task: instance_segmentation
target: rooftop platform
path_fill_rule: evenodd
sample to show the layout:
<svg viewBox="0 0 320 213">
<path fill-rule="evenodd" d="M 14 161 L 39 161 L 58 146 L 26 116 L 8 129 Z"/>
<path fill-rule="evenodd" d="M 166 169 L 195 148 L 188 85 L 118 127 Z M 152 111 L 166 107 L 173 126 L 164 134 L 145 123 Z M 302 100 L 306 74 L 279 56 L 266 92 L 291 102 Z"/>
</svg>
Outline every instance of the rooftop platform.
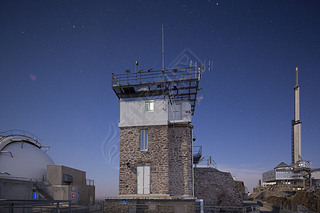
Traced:
<svg viewBox="0 0 320 213">
<path fill-rule="evenodd" d="M 197 97 L 197 93 L 199 89 L 199 81 L 201 77 L 201 73 L 204 68 L 205 67 L 200 66 L 196 67 L 192 67 L 172 69 L 154 70 L 150 69 L 146 71 L 141 70 L 137 72 L 132 73 L 127 69 L 125 74 L 120 74 L 116 75 L 112 73 L 112 88 L 119 99 L 122 98 L 150 97 L 155 96 L 167 96 L 170 101 L 188 101 L 191 105 L 192 116 L 194 114 Z"/>
</svg>

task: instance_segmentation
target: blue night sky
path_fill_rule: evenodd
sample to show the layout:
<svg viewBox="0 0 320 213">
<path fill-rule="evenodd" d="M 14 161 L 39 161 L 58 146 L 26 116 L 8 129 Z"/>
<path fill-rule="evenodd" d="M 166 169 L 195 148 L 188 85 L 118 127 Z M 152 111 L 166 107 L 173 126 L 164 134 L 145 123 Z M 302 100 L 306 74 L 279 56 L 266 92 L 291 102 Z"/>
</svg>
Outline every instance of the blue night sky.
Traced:
<svg viewBox="0 0 320 213">
<path fill-rule="evenodd" d="M 193 53 L 199 60 L 214 61 L 213 70 L 204 72 L 200 85 L 202 89 L 198 95 L 204 98 L 197 104 L 193 122 L 196 139 L 195 145 L 203 145 L 204 155 L 212 155 L 220 170 L 229 172 L 238 179 L 245 181 L 251 192 L 263 172 L 273 168 L 282 161 L 291 163 L 291 121 L 293 117 L 293 88 L 295 84 L 295 66 L 299 67 L 299 78 L 301 101 L 302 141 L 302 156 L 304 160 L 311 160 L 313 167 L 320 167 L 320 111 L 320 1 L 213 1 L 117 1 L 31 0 L 25 1 L 7 0 L 0 3 L 0 99 L 0 131 L 19 129 L 31 132 L 42 139 L 42 144 L 52 146 L 48 153 L 56 163 L 87 171 L 87 178 L 95 180 L 97 198 L 117 195 L 118 189 L 119 103 L 111 88 L 111 73 L 123 74 L 125 69 L 135 70 L 135 61 L 139 60 L 139 69 L 161 68 L 161 25 L 165 30 L 165 57 L 167 66 L 186 50 Z"/>
</svg>

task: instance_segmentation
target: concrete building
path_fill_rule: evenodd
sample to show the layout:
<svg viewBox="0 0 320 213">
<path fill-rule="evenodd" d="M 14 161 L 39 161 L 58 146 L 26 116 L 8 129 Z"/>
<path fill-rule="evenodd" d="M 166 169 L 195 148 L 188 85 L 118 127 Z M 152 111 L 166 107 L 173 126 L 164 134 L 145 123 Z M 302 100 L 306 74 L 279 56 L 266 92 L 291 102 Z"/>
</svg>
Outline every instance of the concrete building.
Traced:
<svg viewBox="0 0 320 213">
<path fill-rule="evenodd" d="M 280 185 L 291 185 L 298 186 L 303 189 L 303 174 L 301 171 L 301 167 L 307 168 L 311 168 L 311 164 L 307 164 L 303 165 L 301 164 L 297 166 L 290 166 L 286 164 L 282 161 L 280 164 L 276 166 L 273 170 L 266 172 L 263 173 L 262 180 L 264 186 L 277 184 Z"/>
<path fill-rule="evenodd" d="M 41 145 L 39 138 L 25 131 L 9 131 L 0 133 L 0 199 L 13 200 L 29 200 L 33 199 L 56 200 L 70 200 L 74 203 L 81 204 L 85 204 L 94 203 L 95 197 L 95 189 L 93 180 L 86 180 L 86 172 L 63 166 L 55 165 L 52 159 L 46 153 L 50 147 Z"/>
<path fill-rule="evenodd" d="M 54 200 L 72 200 L 73 203 L 84 204 L 93 204 L 95 201 L 95 188 L 93 180 L 86 179 L 86 172 L 72 168 L 60 165 L 48 165 L 47 168 L 47 181 L 46 179 L 47 187 L 49 192 L 52 196 Z"/>
</svg>

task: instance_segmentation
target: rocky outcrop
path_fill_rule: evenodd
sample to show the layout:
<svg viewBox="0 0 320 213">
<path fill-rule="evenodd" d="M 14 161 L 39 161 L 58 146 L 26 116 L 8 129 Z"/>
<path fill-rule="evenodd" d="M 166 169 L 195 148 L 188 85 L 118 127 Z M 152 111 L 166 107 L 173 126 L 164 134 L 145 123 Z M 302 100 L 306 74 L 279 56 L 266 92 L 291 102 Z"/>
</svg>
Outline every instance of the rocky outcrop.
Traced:
<svg viewBox="0 0 320 213">
<path fill-rule="evenodd" d="M 242 199 L 234 181 L 230 173 L 220 171 L 214 168 L 195 168 L 195 196 L 199 199 L 204 199 L 204 204 L 211 206 L 242 206 Z"/>
<path fill-rule="evenodd" d="M 308 209 L 308 210 L 316 212 L 320 212 L 319 206 L 320 204 L 320 199 L 315 193 L 303 191 L 298 191 L 291 199 L 286 202 L 291 204 L 291 205 L 297 206 L 295 205 L 301 205 Z"/>
<path fill-rule="evenodd" d="M 278 206 L 285 208 L 290 208 L 294 210 L 297 210 L 297 206 L 301 205 L 302 206 L 308 209 L 309 211 L 320 212 L 320 192 L 315 193 L 306 191 L 282 191 L 275 190 L 271 191 L 264 191 L 254 197 L 251 198 L 255 199 L 262 200 L 273 205 Z"/>
</svg>

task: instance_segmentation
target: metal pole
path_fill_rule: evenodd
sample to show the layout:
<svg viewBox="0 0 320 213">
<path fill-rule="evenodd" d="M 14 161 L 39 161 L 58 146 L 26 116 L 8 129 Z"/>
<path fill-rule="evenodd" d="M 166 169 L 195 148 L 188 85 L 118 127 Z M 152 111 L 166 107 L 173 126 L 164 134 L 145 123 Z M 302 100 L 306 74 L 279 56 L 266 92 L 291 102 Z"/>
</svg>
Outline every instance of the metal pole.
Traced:
<svg viewBox="0 0 320 213">
<path fill-rule="evenodd" d="M 9 213 L 13 213 L 13 205 L 15 204 L 11 203 L 9 206 Z"/>
<path fill-rule="evenodd" d="M 165 64 L 164 59 L 165 61 L 164 56 L 164 26 L 162 23 L 162 69 L 163 73 L 165 69 L 165 65 L 164 62 Z"/>
<path fill-rule="evenodd" d="M 59 200 L 57 203 L 57 213 L 60 213 L 59 206 Z"/>
<path fill-rule="evenodd" d="M 192 177 L 193 191 L 193 198 L 194 196 L 195 191 L 194 186 L 194 166 L 193 151 L 193 131 L 192 129 L 191 136 L 191 145 L 192 143 L 191 150 L 192 164 Z"/>
</svg>

